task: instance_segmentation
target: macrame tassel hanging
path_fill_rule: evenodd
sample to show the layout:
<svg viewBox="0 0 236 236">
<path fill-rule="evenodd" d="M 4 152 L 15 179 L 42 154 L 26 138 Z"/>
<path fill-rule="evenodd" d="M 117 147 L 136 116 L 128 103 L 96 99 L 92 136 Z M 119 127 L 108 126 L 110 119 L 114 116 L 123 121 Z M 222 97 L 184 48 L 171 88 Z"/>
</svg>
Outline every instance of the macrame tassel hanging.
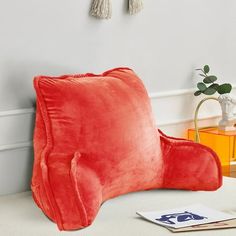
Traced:
<svg viewBox="0 0 236 236">
<path fill-rule="evenodd" d="M 141 0 L 129 0 L 129 13 L 131 14 L 135 14 L 139 12 L 143 9 L 143 1 Z"/>
<path fill-rule="evenodd" d="M 93 17 L 94 16 L 98 18 L 105 19 L 110 19 L 112 14 L 111 0 L 93 0 L 90 13 Z"/>
</svg>

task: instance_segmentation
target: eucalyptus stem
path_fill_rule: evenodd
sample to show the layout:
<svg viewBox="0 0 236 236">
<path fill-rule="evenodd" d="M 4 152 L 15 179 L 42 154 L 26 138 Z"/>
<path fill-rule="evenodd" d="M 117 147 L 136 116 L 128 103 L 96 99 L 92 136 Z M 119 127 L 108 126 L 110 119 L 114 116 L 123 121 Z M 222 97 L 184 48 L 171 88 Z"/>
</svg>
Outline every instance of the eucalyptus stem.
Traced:
<svg viewBox="0 0 236 236">
<path fill-rule="evenodd" d="M 198 126 L 198 116 L 199 110 L 201 106 L 205 101 L 210 100 L 214 100 L 218 101 L 219 100 L 215 97 L 207 97 L 200 101 L 196 108 L 194 118 L 195 134 L 195 139 L 194 137 L 195 142 L 200 143 L 199 129 Z"/>
</svg>

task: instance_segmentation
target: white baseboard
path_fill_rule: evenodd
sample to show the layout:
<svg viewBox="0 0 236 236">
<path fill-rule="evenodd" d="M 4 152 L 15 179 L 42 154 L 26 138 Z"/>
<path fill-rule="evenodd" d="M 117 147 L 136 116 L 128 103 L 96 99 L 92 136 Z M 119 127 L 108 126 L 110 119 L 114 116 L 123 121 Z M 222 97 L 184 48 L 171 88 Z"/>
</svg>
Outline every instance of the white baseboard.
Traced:
<svg viewBox="0 0 236 236">
<path fill-rule="evenodd" d="M 29 148 L 32 147 L 32 141 L 27 141 L 29 142 L 21 142 L 9 144 L 1 145 L 0 148 L 0 152 L 3 151 L 13 150 L 25 148 Z"/>
<path fill-rule="evenodd" d="M 17 116 L 20 115 L 31 114 L 35 112 L 35 108 L 21 108 L 23 109 L 18 109 L 10 110 L 0 111 L 0 118 L 3 117 Z"/>
<path fill-rule="evenodd" d="M 2 150 L 9 149 L 13 149 L 14 147 L 18 148 L 20 147 L 29 146 L 29 142 L 33 141 L 32 140 L 32 136 L 34 124 L 34 116 L 35 116 L 33 107 L 28 109 L 21 109 L 5 111 L 1 111 L 0 114 L 0 151 Z"/>
<path fill-rule="evenodd" d="M 194 113 L 197 104 L 202 97 L 194 97 L 193 95 L 194 89 L 182 89 L 178 90 L 152 93 L 149 94 L 151 101 L 153 112 L 156 120 L 157 126 L 166 131 L 170 131 L 170 135 L 183 136 L 185 129 L 193 126 L 192 119 L 193 121 Z M 25 108 L 23 109 L 19 109 L 3 111 L 0 111 L 0 151 L 17 149 L 32 146 L 32 139 L 35 115 L 35 108 Z M 209 101 L 203 105 L 200 111 L 199 119 L 200 125 L 207 125 L 211 124 L 215 125 L 221 114 L 221 110 L 219 104 L 214 101 Z M 236 84 L 233 87 L 233 93 L 236 93 Z"/>
</svg>

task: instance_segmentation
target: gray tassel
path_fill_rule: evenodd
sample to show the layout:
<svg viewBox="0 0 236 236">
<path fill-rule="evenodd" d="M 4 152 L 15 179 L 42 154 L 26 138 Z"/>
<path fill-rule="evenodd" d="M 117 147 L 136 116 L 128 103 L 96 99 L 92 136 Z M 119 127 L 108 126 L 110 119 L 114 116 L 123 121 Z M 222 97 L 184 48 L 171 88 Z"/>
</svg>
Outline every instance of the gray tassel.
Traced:
<svg viewBox="0 0 236 236">
<path fill-rule="evenodd" d="M 135 14 L 139 12 L 143 9 L 143 1 L 141 0 L 129 0 L 129 13 L 131 14 Z"/>
<path fill-rule="evenodd" d="M 110 19 L 112 14 L 111 0 L 93 0 L 90 13 L 93 17 L 94 16 L 98 18 L 105 19 Z"/>
</svg>

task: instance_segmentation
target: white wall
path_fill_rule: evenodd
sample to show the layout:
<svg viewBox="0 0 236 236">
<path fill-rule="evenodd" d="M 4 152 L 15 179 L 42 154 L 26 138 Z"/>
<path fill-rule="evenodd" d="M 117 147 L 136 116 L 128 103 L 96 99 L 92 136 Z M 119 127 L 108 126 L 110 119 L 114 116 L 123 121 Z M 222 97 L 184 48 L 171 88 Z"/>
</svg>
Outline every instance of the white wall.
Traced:
<svg viewBox="0 0 236 236">
<path fill-rule="evenodd" d="M 144 0 L 145 9 L 139 15 L 131 16 L 127 14 L 127 0 L 113 0 L 113 16 L 111 20 L 98 20 L 88 15 L 91 0 L 19 0 L 0 0 L 0 168 L 0 193 L 9 193 L 27 189 L 29 180 L 32 160 L 31 140 L 33 123 L 33 116 L 32 109 L 35 99 L 32 84 L 33 76 L 40 74 L 56 75 L 60 74 L 92 72 L 99 73 L 107 69 L 118 66 L 128 66 L 134 68 L 143 80 L 151 96 L 155 94 L 152 103 L 158 124 L 162 124 L 162 128 L 174 135 L 181 134 L 191 118 L 196 101 L 188 102 L 193 99 L 192 95 L 181 90 L 192 88 L 197 80 L 193 69 L 206 63 L 210 64 L 221 80 L 236 83 L 236 70 L 234 70 L 236 62 L 236 0 Z M 219 114 L 219 109 L 215 107 L 204 111 L 203 117 Z M 162 96 L 163 92 L 174 93 L 180 89 L 180 96 Z M 29 108 L 29 110 L 20 110 L 23 108 Z M 13 165 L 17 169 L 12 169 Z"/>
<path fill-rule="evenodd" d="M 91 71 L 100 72 L 108 68 L 123 65 L 133 67 L 142 78 L 150 92 L 184 88 L 189 88 L 193 86 L 193 69 L 205 63 L 209 63 L 223 80 L 233 81 L 236 76 L 235 64 L 236 58 L 236 0 L 144 0 L 145 8 L 141 14 L 134 16 L 129 16 L 126 12 L 127 0 L 113 0 L 113 18 L 108 21 L 97 20 L 88 16 L 91 0 L 22 0 L 18 1 L 12 0 L 0 0 L 0 80 L 0 110 L 31 106 L 33 102 L 32 76 L 39 74 L 79 73 Z"/>
</svg>

